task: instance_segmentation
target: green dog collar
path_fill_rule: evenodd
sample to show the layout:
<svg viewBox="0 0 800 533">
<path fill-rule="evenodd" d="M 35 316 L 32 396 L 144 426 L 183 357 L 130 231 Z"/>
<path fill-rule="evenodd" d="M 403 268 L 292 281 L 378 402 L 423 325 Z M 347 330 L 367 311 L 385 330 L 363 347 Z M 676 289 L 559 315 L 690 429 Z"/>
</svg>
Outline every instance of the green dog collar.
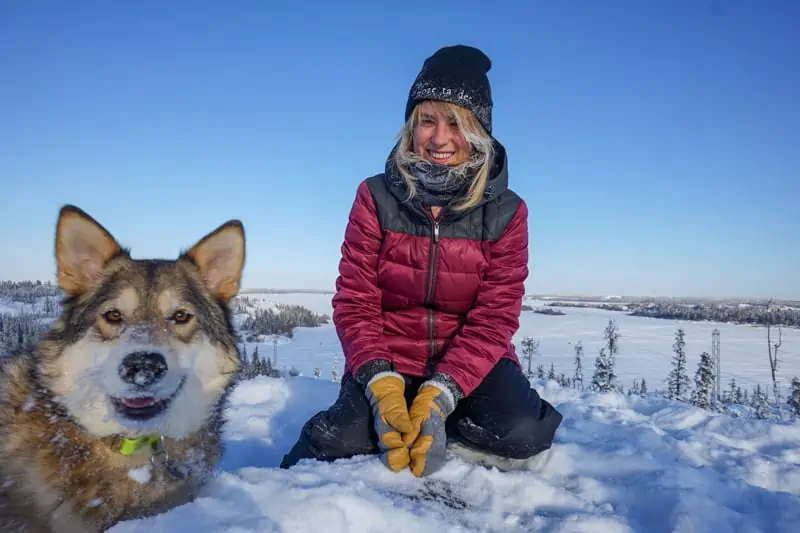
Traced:
<svg viewBox="0 0 800 533">
<path fill-rule="evenodd" d="M 123 438 L 120 447 L 120 453 L 127 456 L 131 455 L 147 444 L 149 444 L 153 450 L 157 449 L 158 444 L 160 439 L 159 435 L 151 435 L 137 438 Z"/>
</svg>

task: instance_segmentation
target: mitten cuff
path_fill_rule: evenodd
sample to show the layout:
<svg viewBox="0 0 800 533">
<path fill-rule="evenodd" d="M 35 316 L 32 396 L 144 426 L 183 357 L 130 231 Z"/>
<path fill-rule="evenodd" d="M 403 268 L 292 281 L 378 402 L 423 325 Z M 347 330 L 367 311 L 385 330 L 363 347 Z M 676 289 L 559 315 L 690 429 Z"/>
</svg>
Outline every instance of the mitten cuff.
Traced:
<svg viewBox="0 0 800 533">
<path fill-rule="evenodd" d="M 388 360 L 380 359 L 373 359 L 362 364 L 353 374 L 354 379 L 360 384 L 365 387 L 377 374 L 387 372 L 394 372 L 393 366 Z"/>
<path fill-rule="evenodd" d="M 373 383 L 383 378 L 391 376 L 400 379 L 405 386 L 405 381 L 402 375 L 396 372 L 392 371 L 383 371 L 373 375 L 365 385 L 365 388 L 369 388 Z"/>
<path fill-rule="evenodd" d="M 427 385 L 436 387 L 443 391 L 444 395 L 447 399 L 448 406 L 445 407 L 448 415 L 454 411 L 457 404 L 464 396 L 460 388 L 452 377 L 447 374 L 440 372 L 435 372 L 430 379 L 422 384 L 421 387 Z"/>
</svg>

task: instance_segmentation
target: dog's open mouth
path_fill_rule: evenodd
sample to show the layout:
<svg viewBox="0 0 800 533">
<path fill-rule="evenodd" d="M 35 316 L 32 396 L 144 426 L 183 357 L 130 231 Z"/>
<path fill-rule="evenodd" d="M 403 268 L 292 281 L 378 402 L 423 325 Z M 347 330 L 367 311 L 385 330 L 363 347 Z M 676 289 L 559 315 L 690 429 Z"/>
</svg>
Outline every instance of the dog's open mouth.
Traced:
<svg viewBox="0 0 800 533">
<path fill-rule="evenodd" d="M 179 384 L 174 393 L 165 398 L 159 398 L 144 395 L 133 397 L 120 398 L 112 397 L 111 399 L 115 409 L 119 414 L 126 418 L 137 421 L 145 421 L 155 417 L 167 410 L 171 402 L 180 391 L 184 385 L 186 378 L 184 377 Z"/>
</svg>

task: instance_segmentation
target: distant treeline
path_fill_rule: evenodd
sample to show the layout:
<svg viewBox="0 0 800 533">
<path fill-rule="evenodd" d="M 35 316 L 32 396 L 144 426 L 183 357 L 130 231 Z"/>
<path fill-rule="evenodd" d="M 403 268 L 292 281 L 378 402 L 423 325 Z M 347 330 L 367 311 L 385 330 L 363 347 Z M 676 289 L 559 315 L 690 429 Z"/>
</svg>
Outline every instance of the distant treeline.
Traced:
<svg viewBox="0 0 800 533">
<path fill-rule="evenodd" d="M 614 311 L 628 311 L 632 306 L 628 304 L 614 304 L 602 303 L 580 302 L 548 302 L 544 306 L 553 307 L 585 308 L 593 308 Z"/>
<path fill-rule="evenodd" d="M 278 304 L 273 308 L 258 308 L 249 311 L 245 305 L 237 310 L 248 314 L 241 324 L 240 328 L 246 341 L 251 342 L 261 335 L 281 335 L 291 338 L 296 327 L 315 327 L 328 323 L 330 319 L 327 315 L 315 313 L 300 305 Z"/>
<path fill-rule="evenodd" d="M 39 314 L 22 313 L 18 314 L 6 313 L 0 313 L 0 358 L 24 351 L 32 351 L 48 330 L 50 325 L 50 320 Z"/>
<path fill-rule="evenodd" d="M 24 351 L 32 351 L 49 329 L 52 319 L 58 314 L 62 292 L 58 286 L 49 282 L 35 281 L 0 281 L 0 299 L 25 304 L 20 313 L 0 313 L 0 358 Z"/>
<path fill-rule="evenodd" d="M 791 327 L 800 327 L 800 309 L 780 308 L 761 306 L 737 306 L 697 305 L 689 306 L 663 304 L 650 307 L 644 307 L 636 309 L 629 314 L 635 316 L 692 321 L 708 321 L 734 323 L 740 324 L 784 326 Z"/>
<path fill-rule="evenodd" d="M 548 315 L 559 316 L 564 315 L 566 314 L 562 311 L 557 309 L 549 308 L 538 308 L 533 310 L 534 313 Z"/>
<path fill-rule="evenodd" d="M 11 281 L 0 281 L 0 298 L 6 298 L 10 300 L 27 304 L 32 305 L 41 298 L 48 297 L 57 301 L 62 297 L 61 289 L 56 285 L 49 282 L 35 281 L 23 281 L 19 282 Z"/>
<path fill-rule="evenodd" d="M 594 308 L 612 311 L 628 312 L 630 316 L 691 321 L 707 321 L 739 324 L 784 326 L 789 327 L 800 327 L 800 309 L 773 306 L 751 305 L 742 305 L 696 304 L 692 305 L 663 302 L 599 304 L 601 303 L 549 302 L 544 305 L 551 307 L 571 307 Z"/>
</svg>

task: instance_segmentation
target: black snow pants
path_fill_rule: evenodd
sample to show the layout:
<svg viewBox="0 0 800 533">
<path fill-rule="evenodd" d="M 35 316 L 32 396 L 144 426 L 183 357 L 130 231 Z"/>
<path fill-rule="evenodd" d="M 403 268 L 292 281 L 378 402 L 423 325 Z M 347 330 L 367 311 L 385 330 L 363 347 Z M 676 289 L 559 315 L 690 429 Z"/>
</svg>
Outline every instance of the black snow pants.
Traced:
<svg viewBox="0 0 800 533">
<path fill-rule="evenodd" d="M 562 415 L 536 392 L 517 364 L 507 359 L 501 359 L 477 388 L 468 396 L 460 401 L 445 423 L 448 441 L 453 440 L 476 450 L 507 458 L 523 459 L 531 457 L 549 448 L 552 444 L 555 432 L 562 420 Z M 360 455 L 379 453 L 376 434 L 373 427 L 371 407 L 360 384 L 349 374 L 344 376 L 337 400 L 327 409 L 316 414 L 304 424 L 297 442 L 281 461 L 281 468 L 288 468 L 306 458 L 328 461 Z M 424 378 L 406 377 L 406 401 L 410 404 Z"/>
</svg>

